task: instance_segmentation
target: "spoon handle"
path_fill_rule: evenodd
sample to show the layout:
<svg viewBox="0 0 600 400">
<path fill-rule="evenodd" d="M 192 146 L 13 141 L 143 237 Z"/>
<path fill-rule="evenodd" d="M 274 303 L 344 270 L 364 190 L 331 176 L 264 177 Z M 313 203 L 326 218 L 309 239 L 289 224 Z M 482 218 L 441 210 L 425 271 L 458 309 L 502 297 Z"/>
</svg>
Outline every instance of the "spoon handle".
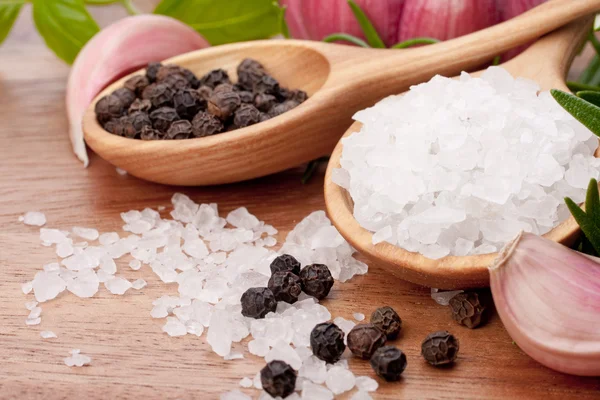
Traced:
<svg viewBox="0 0 600 400">
<path fill-rule="evenodd" d="M 330 76 L 323 89 L 343 91 L 345 95 L 359 95 L 368 91 L 369 101 L 406 90 L 409 85 L 427 80 L 436 74 L 451 76 L 456 75 L 463 70 L 471 70 L 482 65 L 497 55 L 518 46 L 523 45 L 574 20 L 600 10 L 600 0 L 550 0 L 512 19 L 480 31 L 451 40 L 414 49 L 400 50 L 365 49 L 346 46 L 320 45 L 320 49 L 330 60 L 332 67 Z"/>
</svg>

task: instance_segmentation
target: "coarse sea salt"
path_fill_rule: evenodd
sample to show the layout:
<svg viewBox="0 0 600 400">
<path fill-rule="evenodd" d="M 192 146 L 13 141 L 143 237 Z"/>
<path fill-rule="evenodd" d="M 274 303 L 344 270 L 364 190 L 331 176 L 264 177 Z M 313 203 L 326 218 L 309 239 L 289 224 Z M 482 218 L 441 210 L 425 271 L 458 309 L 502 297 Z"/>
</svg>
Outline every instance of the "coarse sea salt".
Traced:
<svg viewBox="0 0 600 400">
<path fill-rule="evenodd" d="M 70 356 L 64 359 L 64 362 L 67 366 L 72 367 L 80 367 L 91 364 L 91 358 L 82 354 L 80 354 L 80 350 L 78 349 L 74 349 L 70 351 Z"/>
<path fill-rule="evenodd" d="M 42 226 L 46 224 L 46 219 L 45 214 L 41 212 L 29 211 L 23 216 L 18 219 L 27 225 L 38 226 Z"/>
<path fill-rule="evenodd" d="M 540 88 L 535 82 L 513 77 L 501 67 L 490 67 L 477 79 L 464 72 L 458 80 L 436 76 L 429 82 L 412 87 L 405 95 L 386 98 L 373 107 L 357 112 L 353 118 L 363 124 L 360 131 L 344 139 L 340 169 L 334 170 L 332 180 L 348 190 L 354 202 L 354 216 L 361 226 L 373 233 L 373 244 L 385 241 L 434 259 L 450 255 L 484 254 L 497 251 L 521 230 L 538 234 L 544 234 L 570 215 L 563 198 L 568 195 L 576 202 L 583 201 L 588 180 L 600 176 L 600 160 L 593 156 L 599 141 L 591 132 L 558 105 L 547 91 L 537 94 Z"/>
<path fill-rule="evenodd" d="M 244 207 L 231 211 L 225 219 L 219 215 L 217 204 L 197 204 L 184 194 L 175 194 L 172 199 L 174 209 L 168 218 L 162 218 L 154 209 L 132 210 L 121 214 L 126 229 L 135 234 L 121 235 L 116 232 L 101 233 L 92 228 L 72 229 L 72 235 L 84 237 L 90 243 L 72 245 L 71 232 L 43 228 L 40 234 L 43 244 L 59 246 L 71 245 L 73 251 L 59 251 L 62 261 L 50 263 L 35 275 L 33 281 L 23 285 L 24 294 L 33 290 L 37 301 L 26 304 L 32 316 L 36 316 L 38 304 L 53 299 L 66 289 L 78 297 L 90 297 L 96 295 L 100 282 L 113 294 L 123 294 L 130 288 L 141 289 L 147 282 L 140 278 L 132 282 L 116 276 L 118 259 L 130 255 L 134 260 L 125 263 L 137 271 L 142 265 L 147 265 L 163 283 L 174 283 L 177 288 L 177 295 L 164 295 L 153 301 L 149 318 L 166 318 L 162 330 L 170 336 L 205 336 L 213 351 L 229 361 L 245 357 L 235 344 L 250 336 L 248 351 L 266 360 L 283 359 L 299 371 L 297 386 L 305 399 L 333 399 L 333 393 L 323 385 L 329 377 L 329 384 L 336 392 L 347 391 L 350 383 L 354 386 L 354 375 L 349 371 L 348 362 L 339 362 L 330 368 L 322 361 L 313 356 L 310 347 L 310 332 L 315 325 L 332 319 L 331 313 L 315 299 L 303 293 L 295 304 L 279 303 L 276 311 L 259 320 L 242 317 L 240 301 L 241 295 L 249 287 L 266 286 L 271 274 L 270 263 L 280 254 L 291 254 L 303 264 L 326 263 L 336 280 L 345 281 L 368 271 L 368 266 L 352 256 L 356 252 L 342 237 L 322 211 L 313 212 L 301 221 L 288 235 L 280 250 L 274 251 L 276 228 L 259 220 Z M 64 362 L 72 366 L 86 365 L 92 360 L 76 351 Z M 262 389 L 258 372 L 252 380 L 243 379 L 243 387 Z M 339 317 L 334 320 L 349 332 L 354 322 Z M 223 398 L 249 398 L 238 391 L 223 394 Z M 32 324 L 41 322 L 39 317 L 26 319 Z M 272 399 L 267 393 L 261 392 L 260 399 Z M 294 393 L 290 398 L 299 399 L 301 395 Z"/>
</svg>

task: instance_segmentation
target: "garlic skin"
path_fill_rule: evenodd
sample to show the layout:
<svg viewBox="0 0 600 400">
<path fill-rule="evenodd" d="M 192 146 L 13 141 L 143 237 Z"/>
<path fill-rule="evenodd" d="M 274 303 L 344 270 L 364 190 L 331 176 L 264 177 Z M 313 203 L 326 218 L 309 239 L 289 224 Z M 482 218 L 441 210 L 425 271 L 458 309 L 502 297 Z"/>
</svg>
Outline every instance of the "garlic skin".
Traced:
<svg viewBox="0 0 600 400">
<path fill-rule="evenodd" d="M 81 126 L 83 114 L 95 96 L 111 82 L 154 61 L 160 61 L 173 56 L 210 46 L 208 42 L 189 26 L 170 17 L 155 15 L 137 15 L 122 19 L 103 29 L 90 40 L 79 53 L 71 69 L 67 86 L 66 105 L 69 122 L 71 142 L 76 155 L 87 167 L 88 159 Z"/>
<path fill-rule="evenodd" d="M 554 370 L 579 376 L 600 376 L 600 264 L 597 259 L 590 258 L 557 243 L 530 233 L 521 232 L 515 239 L 506 245 L 493 265 L 489 267 L 491 290 L 498 313 L 508 333 L 522 350 L 536 361 Z"/>
</svg>

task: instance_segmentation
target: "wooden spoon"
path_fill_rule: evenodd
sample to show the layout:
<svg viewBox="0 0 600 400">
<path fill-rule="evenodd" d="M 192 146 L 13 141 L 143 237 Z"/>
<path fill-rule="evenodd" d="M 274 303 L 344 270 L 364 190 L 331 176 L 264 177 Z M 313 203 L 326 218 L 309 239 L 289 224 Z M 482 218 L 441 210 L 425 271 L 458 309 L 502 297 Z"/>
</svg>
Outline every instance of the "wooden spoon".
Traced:
<svg viewBox="0 0 600 400">
<path fill-rule="evenodd" d="M 448 289 L 489 286 L 489 274 L 487 269 L 498 253 L 470 256 L 447 256 L 438 260 L 434 260 L 387 243 L 372 244 L 372 233 L 361 227 L 353 216 L 353 202 L 348 192 L 331 181 L 332 170 L 340 167 L 340 159 L 343 147 L 340 140 L 331 157 L 325 179 L 325 199 L 329 217 L 340 232 L 358 251 L 373 261 L 387 267 L 403 279 L 430 287 Z M 566 90 L 565 77 L 573 58 L 590 29 L 592 18 L 586 18 L 575 22 L 542 38 L 519 56 L 501 65 L 514 76 L 528 78 L 537 81 L 543 90 L 554 88 Z M 566 245 L 573 243 L 579 231 L 578 225 L 571 217 L 543 236 Z M 345 132 L 344 137 L 360 130 L 362 123 L 356 122 Z"/>
<path fill-rule="evenodd" d="M 138 177 L 155 182 L 178 185 L 201 185 L 220 184 L 244 180 L 274 173 L 330 153 L 343 132 L 350 124 L 353 113 L 388 95 L 406 90 L 410 85 L 427 80 L 436 74 L 455 75 L 461 71 L 478 67 L 495 56 L 517 46 L 524 44 L 573 20 L 600 10 L 600 0 L 551 0 L 513 19 L 481 31 L 449 41 L 424 47 L 402 50 L 369 49 L 311 41 L 281 40 L 258 41 L 220 46 L 175 57 L 166 61 L 184 66 L 201 75 L 214 68 L 224 68 L 236 80 L 235 66 L 243 59 L 249 57 L 259 60 L 284 87 L 304 89 L 311 97 L 297 108 L 273 119 L 239 130 L 204 138 L 168 141 L 143 141 L 116 136 L 104 131 L 95 119 L 94 106 L 99 98 L 122 86 L 126 77 L 112 84 L 95 99 L 84 115 L 83 128 L 87 144 L 104 159 Z"/>
</svg>

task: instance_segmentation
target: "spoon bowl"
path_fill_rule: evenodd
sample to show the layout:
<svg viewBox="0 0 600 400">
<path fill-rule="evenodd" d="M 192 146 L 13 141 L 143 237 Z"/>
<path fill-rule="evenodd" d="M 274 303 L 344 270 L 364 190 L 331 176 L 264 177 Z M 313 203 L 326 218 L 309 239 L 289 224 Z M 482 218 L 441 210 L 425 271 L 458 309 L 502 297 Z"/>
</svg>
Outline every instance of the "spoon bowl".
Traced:
<svg viewBox="0 0 600 400">
<path fill-rule="evenodd" d="M 329 217 L 345 239 L 362 254 L 371 260 L 390 269 L 393 273 L 406 280 L 426 286 L 444 289 L 458 289 L 489 286 L 489 274 L 487 268 L 496 257 L 498 253 L 467 256 L 447 256 L 436 260 L 428 258 L 418 253 L 410 252 L 386 242 L 373 245 L 371 232 L 361 227 L 352 214 L 354 205 L 349 193 L 344 189 L 331 181 L 332 171 L 340 166 L 343 145 L 340 140 L 331 156 L 325 179 L 325 200 Z M 565 77 L 573 58 L 590 29 L 592 18 L 585 18 L 574 22 L 540 39 L 521 55 L 501 65 L 515 77 L 522 77 L 536 81 L 543 90 L 556 89 L 566 90 Z M 570 217 L 543 236 L 547 238 L 567 245 L 574 244 L 580 229 L 574 219 Z M 346 132 L 343 137 L 349 136 L 361 129 L 362 124 L 356 121 Z M 478 71 L 471 75 L 476 76 L 484 71 Z"/>
<path fill-rule="evenodd" d="M 212 69 L 223 68 L 235 78 L 235 66 L 246 57 L 254 58 L 263 64 L 269 72 L 286 87 L 305 90 L 309 96 L 308 100 L 296 108 L 270 120 L 241 129 L 204 138 L 166 141 L 145 141 L 120 137 L 106 132 L 96 121 L 94 106 L 99 99 L 121 86 L 128 76 L 112 84 L 99 94 L 86 111 L 83 120 L 83 129 L 86 142 L 101 157 L 135 176 L 154 182 L 177 185 L 208 185 L 229 183 L 263 176 L 286 169 L 330 153 L 344 131 L 350 125 L 353 112 L 371 105 L 383 97 L 406 90 L 409 85 L 426 81 L 436 74 L 453 75 L 482 65 L 498 54 L 528 42 L 569 22 L 600 9 L 600 0 L 551 0 L 511 20 L 460 38 L 424 47 L 402 50 L 370 49 L 318 42 L 291 40 L 278 41 L 274 40 L 241 43 L 215 47 L 177 56 L 164 62 L 182 65 L 200 76 Z"/>
</svg>

